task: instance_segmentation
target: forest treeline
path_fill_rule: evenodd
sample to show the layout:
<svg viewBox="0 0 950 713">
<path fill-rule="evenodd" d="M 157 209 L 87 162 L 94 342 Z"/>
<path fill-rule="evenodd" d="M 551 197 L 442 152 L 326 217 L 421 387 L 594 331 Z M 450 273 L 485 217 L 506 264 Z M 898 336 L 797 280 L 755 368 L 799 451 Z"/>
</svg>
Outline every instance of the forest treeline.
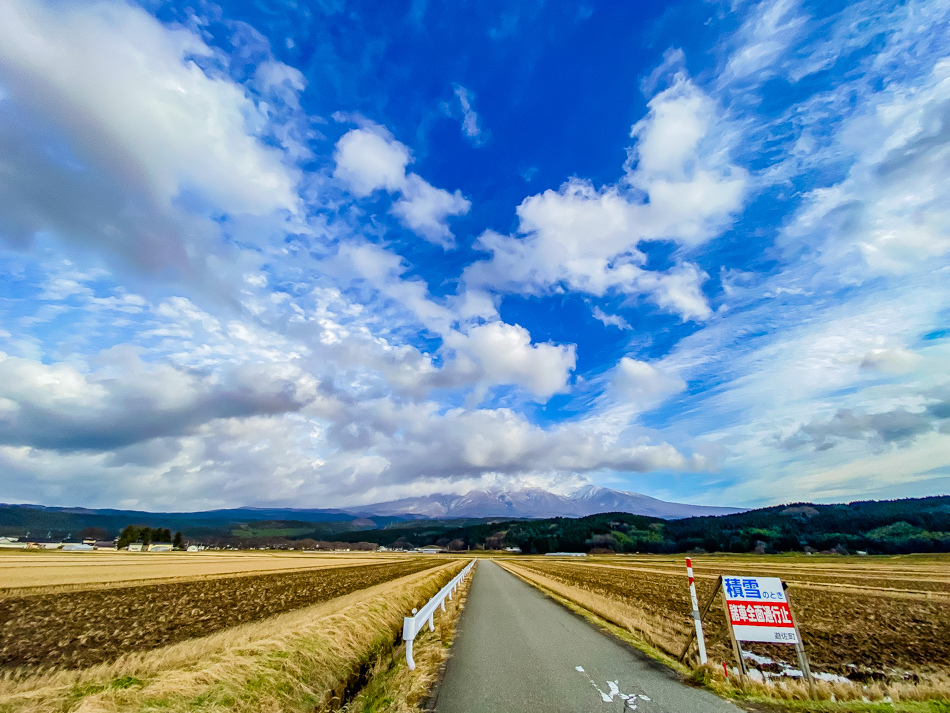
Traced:
<svg viewBox="0 0 950 713">
<path fill-rule="evenodd" d="M 340 536 L 406 549 L 431 544 L 458 549 L 459 542 L 472 549 L 520 548 L 523 552 L 540 554 L 558 551 L 594 551 L 668 553 L 696 551 L 742 553 L 746 552 L 827 551 L 890 554 L 922 552 L 950 552 L 950 496 L 828 505 L 801 503 L 759 509 L 726 516 L 666 520 L 623 513 L 599 514 L 581 518 L 560 518 L 495 522 L 463 527 L 421 521 Z"/>
</svg>

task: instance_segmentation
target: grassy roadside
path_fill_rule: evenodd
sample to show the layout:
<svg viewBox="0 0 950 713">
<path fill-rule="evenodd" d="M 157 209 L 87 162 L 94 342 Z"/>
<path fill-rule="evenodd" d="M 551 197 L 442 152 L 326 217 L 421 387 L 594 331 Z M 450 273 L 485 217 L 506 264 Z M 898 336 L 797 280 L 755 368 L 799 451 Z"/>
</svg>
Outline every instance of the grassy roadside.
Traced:
<svg viewBox="0 0 950 713">
<path fill-rule="evenodd" d="M 23 674 L 4 674 L 0 679 L 0 713 L 116 713 L 128 711 L 175 713 L 234 711 L 298 713 L 333 710 L 362 685 L 376 661 L 391 652 L 406 612 L 428 599 L 465 565 L 457 559 L 433 569 L 403 577 L 323 603 L 164 648 L 138 654 L 128 654 L 111 663 L 80 670 L 61 670 Z"/>
<path fill-rule="evenodd" d="M 456 633 L 457 625 L 474 572 L 464 580 L 451 601 L 446 601 L 446 613 L 438 611 L 435 618 L 435 630 L 430 632 L 428 628 L 419 633 L 414 642 L 415 671 L 409 671 L 405 658 L 405 644 L 400 644 L 388 658 L 380 660 L 366 686 L 344 709 L 344 713 L 416 713 L 425 705 L 433 686 L 440 678 Z"/>
<path fill-rule="evenodd" d="M 727 679 L 720 668 L 712 666 L 694 669 L 682 664 L 651 642 L 650 630 L 641 627 L 642 617 L 631 618 L 616 602 L 590 592 L 561 583 L 520 567 L 510 561 L 494 560 L 500 565 L 551 598 L 600 628 L 674 670 L 694 685 L 703 686 L 750 712 L 765 713 L 950 713 L 950 677 L 940 676 L 918 684 L 874 684 L 865 688 L 854 685 L 818 682 L 819 700 L 809 700 L 807 686 L 794 680 L 767 685 L 750 681 L 744 683 L 734 676 Z"/>
</svg>

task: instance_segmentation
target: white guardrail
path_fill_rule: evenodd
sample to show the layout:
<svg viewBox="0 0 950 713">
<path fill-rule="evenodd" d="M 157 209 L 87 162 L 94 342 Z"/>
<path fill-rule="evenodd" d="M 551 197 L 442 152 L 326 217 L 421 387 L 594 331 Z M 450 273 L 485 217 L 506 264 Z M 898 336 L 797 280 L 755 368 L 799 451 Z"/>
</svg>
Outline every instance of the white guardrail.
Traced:
<svg viewBox="0 0 950 713">
<path fill-rule="evenodd" d="M 440 607 L 445 612 L 445 598 L 451 599 L 454 592 L 474 566 L 477 560 L 473 559 L 470 563 L 419 610 L 413 608 L 413 616 L 404 617 L 403 639 L 406 643 L 406 657 L 409 669 L 414 671 L 415 665 L 413 658 L 413 640 L 427 622 L 431 632 L 434 628 L 434 615 L 436 608 Z"/>
</svg>

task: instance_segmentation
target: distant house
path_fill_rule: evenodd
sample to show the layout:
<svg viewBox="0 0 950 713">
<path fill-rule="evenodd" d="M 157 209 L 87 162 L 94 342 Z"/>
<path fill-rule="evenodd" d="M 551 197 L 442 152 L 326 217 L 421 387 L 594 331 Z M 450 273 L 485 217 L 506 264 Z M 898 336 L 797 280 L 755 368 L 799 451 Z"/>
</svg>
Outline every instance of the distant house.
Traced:
<svg viewBox="0 0 950 713">
<path fill-rule="evenodd" d="M 171 552 L 173 549 L 173 543 L 157 542 L 159 543 L 152 543 L 147 547 L 147 551 L 155 553 L 160 552 Z"/>
<path fill-rule="evenodd" d="M 513 553 L 521 553 L 522 551 L 520 547 L 505 547 L 505 551 Z"/>
<path fill-rule="evenodd" d="M 0 538 L 0 549 L 22 549 L 26 548 L 28 543 L 25 541 L 20 541 L 18 538 L 5 536 Z"/>
<path fill-rule="evenodd" d="M 186 551 L 189 552 L 195 552 L 199 551 L 199 547 L 196 545 L 189 545 Z"/>
<path fill-rule="evenodd" d="M 130 552 L 142 552 L 144 546 L 142 542 L 136 542 L 134 543 L 130 543 L 126 549 Z"/>
<path fill-rule="evenodd" d="M 94 541 L 93 546 L 95 550 L 115 550 L 117 549 L 115 541 L 108 540 L 106 541 Z"/>
<path fill-rule="evenodd" d="M 425 547 L 420 547 L 415 550 L 420 553 L 427 554 L 437 554 L 444 551 L 443 549 L 436 546 L 423 546 Z"/>
</svg>

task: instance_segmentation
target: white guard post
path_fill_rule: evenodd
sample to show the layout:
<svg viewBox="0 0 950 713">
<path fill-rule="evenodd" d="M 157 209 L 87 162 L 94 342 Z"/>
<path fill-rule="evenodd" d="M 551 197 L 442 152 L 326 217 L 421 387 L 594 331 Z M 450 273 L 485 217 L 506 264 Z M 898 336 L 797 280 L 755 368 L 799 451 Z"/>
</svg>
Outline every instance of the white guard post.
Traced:
<svg viewBox="0 0 950 713">
<path fill-rule="evenodd" d="M 413 616 L 404 617 L 403 639 L 406 643 L 406 657 L 409 669 L 414 671 L 415 665 L 413 658 L 413 641 L 417 634 L 422 628 L 424 624 L 428 623 L 430 630 L 434 630 L 434 613 L 437 607 L 441 607 L 442 611 L 445 611 L 445 598 L 452 599 L 452 594 L 472 569 L 476 562 L 474 558 L 470 563 L 419 610 L 413 609 Z"/>
<path fill-rule="evenodd" d="M 692 566 L 691 558 L 687 557 L 686 560 L 692 609 L 696 633 L 696 637 L 699 651 L 700 663 L 703 665 L 707 663 L 707 657 L 701 619 L 696 591 Z"/>
</svg>

